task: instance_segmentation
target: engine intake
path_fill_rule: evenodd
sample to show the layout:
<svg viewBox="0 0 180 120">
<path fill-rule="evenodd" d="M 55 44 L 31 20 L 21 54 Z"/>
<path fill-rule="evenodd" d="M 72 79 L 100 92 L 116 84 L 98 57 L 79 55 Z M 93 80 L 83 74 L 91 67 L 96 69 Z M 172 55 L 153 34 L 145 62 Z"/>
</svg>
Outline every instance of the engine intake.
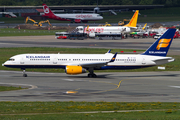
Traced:
<svg viewBox="0 0 180 120">
<path fill-rule="evenodd" d="M 67 73 L 65 74 L 69 74 L 74 75 L 79 74 L 86 73 L 86 69 L 85 69 L 80 66 L 66 66 L 65 72 Z"/>
</svg>

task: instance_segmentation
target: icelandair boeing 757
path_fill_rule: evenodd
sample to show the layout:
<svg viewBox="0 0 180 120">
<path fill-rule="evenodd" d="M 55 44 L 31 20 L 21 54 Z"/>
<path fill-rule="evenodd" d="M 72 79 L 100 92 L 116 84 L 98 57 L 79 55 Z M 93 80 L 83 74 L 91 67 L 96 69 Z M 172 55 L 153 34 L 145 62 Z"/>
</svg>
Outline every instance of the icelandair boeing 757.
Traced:
<svg viewBox="0 0 180 120">
<path fill-rule="evenodd" d="M 147 49 L 144 53 L 135 55 L 133 54 L 113 54 L 109 51 L 105 54 L 24 54 L 16 55 L 12 57 L 2 65 L 4 66 L 14 68 L 19 68 L 23 70 L 23 76 L 27 78 L 27 74 L 25 73 L 25 69 L 28 68 L 63 68 L 67 74 L 71 74 L 72 75 L 84 73 L 87 71 L 89 71 L 88 77 L 96 77 L 96 74 L 94 74 L 94 70 L 99 70 L 116 69 L 121 70 L 130 69 L 134 69 L 148 67 L 159 65 L 167 63 L 174 61 L 174 58 L 170 57 L 166 57 L 167 54 L 175 33 L 176 29 L 169 29 L 155 42 Z"/>
</svg>

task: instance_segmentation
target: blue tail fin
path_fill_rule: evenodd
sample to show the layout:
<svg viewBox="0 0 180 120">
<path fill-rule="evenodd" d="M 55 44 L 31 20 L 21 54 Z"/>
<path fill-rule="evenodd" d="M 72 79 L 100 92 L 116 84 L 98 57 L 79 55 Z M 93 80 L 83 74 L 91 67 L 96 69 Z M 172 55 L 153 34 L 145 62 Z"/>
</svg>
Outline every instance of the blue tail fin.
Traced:
<svg viewBox="0 0 180 120">
<path fill-rule="evenodd" d="M 147 55 L 160 56 L 164 56 L 164 58 L 167 54 L 172 41 L 175 33 L 176 31 L 176 29 L 168 29 L 163 35 L 148 48 L 142 55 Z"/>
</svg>

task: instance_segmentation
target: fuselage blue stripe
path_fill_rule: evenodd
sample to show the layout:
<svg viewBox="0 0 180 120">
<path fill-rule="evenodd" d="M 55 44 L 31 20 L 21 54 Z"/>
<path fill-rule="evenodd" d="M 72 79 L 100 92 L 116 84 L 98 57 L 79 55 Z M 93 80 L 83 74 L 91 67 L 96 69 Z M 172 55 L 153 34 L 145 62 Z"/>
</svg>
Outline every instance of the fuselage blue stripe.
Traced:
<svg viewBox="0 0 180 120">
<path fill-rule="evenodd" d="M 67 67 L 63 65 L 4 65 L 4 66 L 12 68 L 60 68 L 64 69 Z M 107 69 L 114 70 L 119 70 L 132 69 L 136 69 L 141 68 L 150 67 L 153 65 L 149 66 L 105 66 L 98 68 L 94 68 L 94 70 L 109 70 Z"/>
</svg>

